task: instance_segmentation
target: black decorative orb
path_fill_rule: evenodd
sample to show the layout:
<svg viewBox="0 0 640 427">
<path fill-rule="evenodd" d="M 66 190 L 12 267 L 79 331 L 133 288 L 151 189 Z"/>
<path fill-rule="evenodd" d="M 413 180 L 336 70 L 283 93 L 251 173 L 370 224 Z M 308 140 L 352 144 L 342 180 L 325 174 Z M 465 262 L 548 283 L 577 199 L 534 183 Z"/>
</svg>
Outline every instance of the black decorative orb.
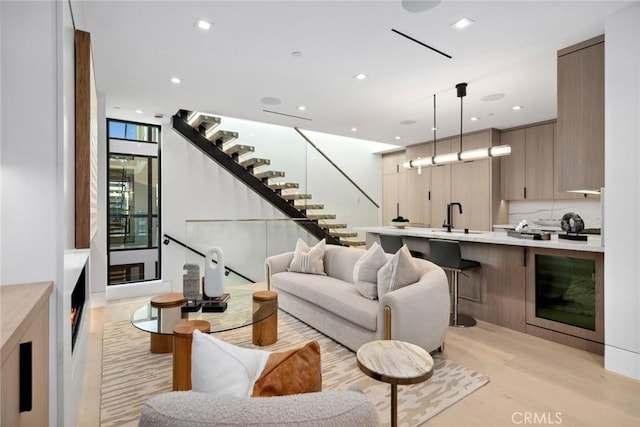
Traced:
<svg viewBox="0 0 640 427">
<path fill-rule="evenodd" d="M 584 222 L 580 216 L 575 213 L 571 212 L 563 215 L 561 222 L 561 226 L 562 230 L 568 233 L 577 233 L 581 232 L 584 228 Z"/>
</svg>

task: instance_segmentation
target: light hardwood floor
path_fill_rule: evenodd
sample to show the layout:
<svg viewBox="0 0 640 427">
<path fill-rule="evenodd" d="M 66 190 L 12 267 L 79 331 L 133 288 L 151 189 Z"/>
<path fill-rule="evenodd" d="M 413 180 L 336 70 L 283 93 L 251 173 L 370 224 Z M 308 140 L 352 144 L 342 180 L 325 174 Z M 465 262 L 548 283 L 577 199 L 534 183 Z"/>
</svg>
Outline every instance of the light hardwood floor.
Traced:
<svg viewBox="0 0 640 427">
<path fill-rule="evenodd" d="M 445 348 L 446 357 L 488 376 L 491 380 L 488 384 L 427 422 L 427 426 L 502 426 L 535 425 L 590 426 L 640 426 L 640 382 L 603 369 L 603 357 L 568 347 L 487 323 L 479 321 L 477 327 L 462 329 L 450 327 Z M 131 312 L 149 298 L 135 298 L 109 302 L 106 307 L 91 309 L 89 342 L 83 392 L 78 419 L 78 426 L 99 426 L 102 340 L 102 332 L 105 322 L 129 319 Z M 399 400 L 402 395 L 402 387 L 399 387 Z"/>
</svg>

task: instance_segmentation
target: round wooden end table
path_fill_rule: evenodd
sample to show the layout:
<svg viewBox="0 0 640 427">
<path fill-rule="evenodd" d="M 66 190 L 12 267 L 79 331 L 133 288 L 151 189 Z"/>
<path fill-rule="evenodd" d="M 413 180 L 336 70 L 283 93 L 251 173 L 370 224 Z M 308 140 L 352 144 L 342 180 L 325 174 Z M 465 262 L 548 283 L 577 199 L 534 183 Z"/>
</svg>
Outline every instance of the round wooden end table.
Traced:
<svg viewBox="0 0 640 427">
<path fill-rule="evenodd" d="M 188 320 L 190 321 L 181 322 L 175 325 L 173 333 L 173 391 L 182 391 L 191 390 L 192 386 L 191 381 L 191 352 L 193 337 L 193 332 L 197 329 L 204 333 L 210 333 L 210 322 L 203 320 Z"/>
<path fill-rule="evenodd" d="M 150 301 L 150 306 L 158 309 L 158 322 L 160 333 L 150 333 L 150 351 L 153 353 L 171 353 L 173 345 L 173 336 L 171 334 L 175 325 L 182 320 L 181 306 L 185 303 L 185 299 L 182 293 L 171 292 L 155 296 Z"/>
<path fill-rule="evenodd" d="M 273 344 L 277 341 L 277 323 L 278 319 L 277 314 L 277 293 L 272 291 L 258 291 L 253 293 L 254 315 L 255 323 L 253 323 L 252 336 L 252 344 L 261 346 Z"/>
<path fill-rule="evenodd" d="M 420 383 L 432 377 L 434 363 L 429 353 L 421 347 L 406 342 L 394 340 L 377 340 L 365 344 L 359 348 L 356 354 L 357 364 L 362 372 L 374 379 L 391 384 L 391 427 L 397 427 L 397 386 Z"/>
</svg>

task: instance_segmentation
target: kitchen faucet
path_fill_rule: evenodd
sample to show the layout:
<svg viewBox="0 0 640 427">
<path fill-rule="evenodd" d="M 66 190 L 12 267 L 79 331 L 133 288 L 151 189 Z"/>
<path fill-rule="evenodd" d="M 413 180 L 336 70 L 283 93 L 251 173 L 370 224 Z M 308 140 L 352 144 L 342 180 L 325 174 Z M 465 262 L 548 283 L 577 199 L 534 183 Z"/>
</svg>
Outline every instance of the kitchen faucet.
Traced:
<svg viewBox="0 0 640 427">
<path fill-rule="evenodd" d="M 453 206 L 457 205 L 459 209 L 459 213 L 462 214 L 462 207 L 461 203 L 457 202 L 454 202 L 447 204 L 447 216 L 446 223 L 443 224 L 443 228 L 447 228 L 447 232 L 451 232 L 451 231 L 454 226 L 453 227 L 452 216 L 452 212 Z"/>
</svg>

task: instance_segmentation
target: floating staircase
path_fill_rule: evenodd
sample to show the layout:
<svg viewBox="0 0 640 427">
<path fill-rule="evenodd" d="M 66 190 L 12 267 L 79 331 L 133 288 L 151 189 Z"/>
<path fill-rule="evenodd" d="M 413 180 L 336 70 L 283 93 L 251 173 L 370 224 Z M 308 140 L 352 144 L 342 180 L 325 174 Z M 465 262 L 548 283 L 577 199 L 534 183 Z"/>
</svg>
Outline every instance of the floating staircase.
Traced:
<svg viewBox="0 0 640 427">
<path fill-rule="evenodd" d="M 307 202 L 312 199 L 312 195 L 297 192 L 300 184 L 279 180 L 285 177 L 285 171 L 266 170 L 271 160 L 252 156 L 256 149 L 252 146 L 235 143 L 239 133 L 219 129 L 221 122 L 220 118 L 192 111 L 180 110 L 173 118 L 174 129 L 206 154 L 248 185 L 291 218 L 310 220 L 300 221 L 299 225 L 305 228 L 319 239 L 326 238 L 328 243 L 360 247 L 365 247 L 365 242 L 357 239 L 359 233 L 347 230 L 347 224 L 326 222 L 337 218 L 335 214 L 317 213 L 325 208 L 323 204 Z"/>
</svg>

